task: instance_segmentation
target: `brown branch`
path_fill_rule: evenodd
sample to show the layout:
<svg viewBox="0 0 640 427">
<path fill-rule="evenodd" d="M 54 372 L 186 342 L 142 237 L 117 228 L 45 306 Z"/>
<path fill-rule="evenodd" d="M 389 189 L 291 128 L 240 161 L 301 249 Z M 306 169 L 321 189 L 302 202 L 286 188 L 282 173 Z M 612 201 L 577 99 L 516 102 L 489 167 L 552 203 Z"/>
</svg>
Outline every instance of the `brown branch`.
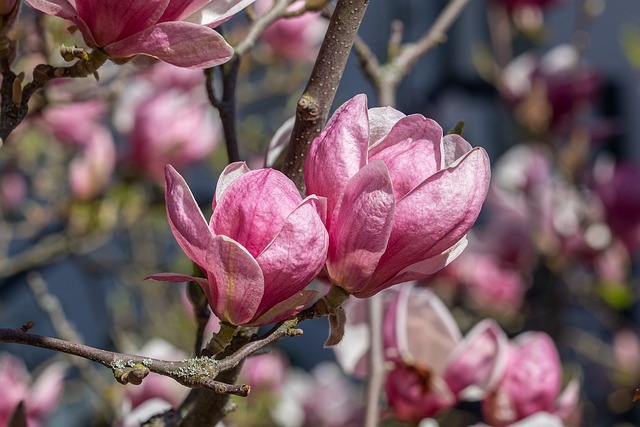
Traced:
<svg viewBox="0 0 640 427">
<path fill-rule="evenodd" d="M 359 27 L 369 2 L 368 0 L 338 0 L 313 69 L 306 88 L 297 105 L 296 120 L 283 167 L 283 172 L 292 179 L 301 192 L 305 190 L 303 170 L 304 161 L 311 142 L 321 131 L 327 118 Z"/>
<path fill-rule="evenodd" d="M 56 67 L 46 64 L 38 64 L 33 71 L 33 80 L 22 89 L 23 73 L 15 74 L 10 68 L 10 57 L 0 48 L 0 69 L 3 79 L 0 94 L 2 100 L 0 110 L 0 148 L 9 135 L 22 121 L 27 115 L 29 108 L 29 101 L 34 94 L 52 80 L 57 78 L 68 77 L 75 78 L 93 75 L 97 78 L 97 69 L 104 64 L 108 58 L 103 52 L 97 49 L 87 54 L 72 65 L 65 67 Z"/>
</svg>

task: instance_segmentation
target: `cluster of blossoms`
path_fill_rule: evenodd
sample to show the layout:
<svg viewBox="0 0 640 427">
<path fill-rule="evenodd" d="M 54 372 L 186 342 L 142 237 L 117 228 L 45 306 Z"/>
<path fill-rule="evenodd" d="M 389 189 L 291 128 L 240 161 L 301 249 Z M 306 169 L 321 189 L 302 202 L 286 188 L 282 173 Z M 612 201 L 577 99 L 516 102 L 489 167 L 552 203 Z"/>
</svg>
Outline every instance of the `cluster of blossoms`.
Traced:
<svg viewBox="0 0 640 427">
<path fill-rule="evenodd" d="M 244 163 L 233 163 L 222 172 L 216 188 L 211 219 L 207 222 L 183 178 L 169 165 L 166 170 L 166 201 L 169 223 L 176 240 L 187 255 L 205 274 L 204 278 L 170 273 L 154 274 L 151 279 L 179 282 L 192 279 L 202 285 L 215 316 L 233 325 L 263 325 L 286 318 L 302 310 L 316 296 L 314 291 L 303 290 L 325 267 L 331 283 L 360 298 L 369 297 L 392 285 L 429 276 L 455 259 L 466 246 L 466 234 L 478 216 L 489 185 L 489 159 L 483 148 L 473 148 L 458 135 L 444 135 L 437 123 L 420 115 L 407 116 L 390 107 L 367 109 L 366 96 L 360 95 L 348 101 L 337 110 L 322 133 L 312 142 L 305 166 L 305 184 L 310 195 L 303 199 L 292 181 L 274 169 L 249 170 Z"/>
</svg>

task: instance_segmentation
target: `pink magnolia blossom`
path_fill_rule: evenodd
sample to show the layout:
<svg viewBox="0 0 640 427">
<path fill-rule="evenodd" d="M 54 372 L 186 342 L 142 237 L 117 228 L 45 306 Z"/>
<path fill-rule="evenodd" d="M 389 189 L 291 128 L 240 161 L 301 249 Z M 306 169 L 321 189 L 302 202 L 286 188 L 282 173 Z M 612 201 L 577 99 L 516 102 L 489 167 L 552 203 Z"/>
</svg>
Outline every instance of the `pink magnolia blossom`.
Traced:
<svg viewBox="0 0 640 427">
<path fill-rule="evenodd" d="M 238 383 L 245 383 L 251 386 L 253 394 L 256 389 L 274 393 L 278 392 L 284 385 L 288 364 L 284 356 L 278 352 L 270 352 L 257 355 L 253 355 L 245 359 L 239 378 Z"/>
<path fill-rule="evenodd" d="M 121 100 L 121 107 L 117 114 L 117 124 L 120 130 L 128 135 L 130 150 L 129 161 L 134 169 L 152 179 L 161 182 L 166 164 L 170 163 L 180 170 L 206 158 L 216 146 L 220 137 L 220 124 L 216 113 L 211 107 L 204 91 L 204 76 L 201 71 L 181 68 L 159 62 L 149 74 L 141 76 L 131 84 Z"/>
<path fill-rule="evenodd" d="M 361 298 L 366 298 L 394 284 L 426 277 L 445 266 L 459 255 L 466 245 L 465 235 L 477 218 L 488 189 L 490 173 L 488 156 L 482 148 L 473 149 L 464 139 L 456 135 L 445 136 L 437 123 L 418 114 L 407 116 L 390 107 L 367 109 L 366 95 L 358 95 L 341 106 L 335 113 L 324 130 L 312 143 L 304 168 L 308 193 L 328 197 L 327 227 L 330 237 L 327 271 L 333 283 Z"/>
<path fill-rule="evenodd" d="M 24 401 L 28 427 L 39 427 L 47 415 L 55 409 L 62 391 L 65 368 L 59 362 L 50 365 L 42 371 L 36 380 L 32 382 L 26 368 L 21 360 L 7 353 L 0 354 L 0 390 L 2 390 L 2 398 L 0 398 L 0 426 L 5 426 L 19 403 Z"/>
<path fill-rule="evenodd" d="M 245 163 L 238 162 L 228 165 L 219 177 L 213 204 L 213 214 L 208 224 L 184 179 L 169 164 L 166 169 L 165 188 L 168 220 L 176 240 L 188 257 L 206 273 L 206 278 L 197 278 L 180 274 L 168 273 L 152 275 L 150 279 L 177 282 L 195 280 L 202 286 L 214 314 L 223 321 L 238 325 L 263 325 L 283 319 L 303 309 L 315 295 L 315 291 L 303 291 L 304 287 L 316 277 L 325 262 L 328 245 L 328 237 L 323 222 L 326 201 L 316 196 L 309 196 L 303 200 L 295 186 L 284 174 L 272 169 L 249 170 Z"/>
<path fill-rule="evenodd" d="M 487 420 L 492 426 L 499 427 L 507 426 L 541 412 L 545 412 L 560 418 L 566 427 L 579 425 L 578 401 L 579 397 L 579 385 L 574 379 L 560 395 L 562 371 L 558 354 L 552 339 L 543 332 L 529 332 L 520 335 L 509 343 L 504 374 L 497 387 L 483 402 L 483 412 Z"/>
<path fill-rule="evenodd" d="M 69 144 L 79 149 L 78 153 L 70 163 L 69 178 L 72 193 L 76 197 L 83 200 L 88 200 L 94 198 L 108 186 L 116 163 L 116 149 L 111 133 L 100 121 L 105 111 L 105 105 L 98 101 L 89 101 L 49 107 L 42 113 L 42 121 L 47 130 L 51 131 L 61 142 Z"/>
<path fill-rule="evenodd" d="M 27 0 L 32 7 L 45 13 L 72 21 L 78 28 L 88 46 L 101 49 L 110 57 L 118 60 L 130 58 L 135 55 L 147 55 L 178 66 L 192 68 L 203 68 L 216 66 L 229 60 L 233 54 L 233 49 L 226 42 L 222 36 L 212 29 L 255 0 L 139 0 L 123 1 L 101 0 Z M 189 18 L 197 12 L 198 23 L 184 22 L 184 18 Z"/>
<path fill-rule="evenodd" d="M 268 44 L 273 53 L 280 58 L 292 60 L 301 59 L 313 60 L 314 59 L 327 27 L 326 21 L 322 19 L 319 13 L 304 13 L 304 14 L 290 18 L 279 19 L 266 29 L 261 36 L 261 39 Z M 274 2 L 270 0 L 259 0 L 256 4 L 256 10 L 268 10 L 268 6 Z M 305 5 L 303 1 L 293 2 L 289 9 L 294 11 Z"/>
<path fill-rule="evenodd" d="M 385 387 L 389 403 L 397 417 L 404 421 L 418 421 L 436 414 L 455 405 L 462 400 L 479 400 L 494 388 L 503 373 L 507 339 L 495 322 L 488 320 L 478 323 L 463 339 L 454 319 L 444 304 L 429 289 L 410 286 L 405 286 L 400 291 L 387 315 L 385 331 L 385 353 L 394 366 L 387 376 Z"/>
</svg>

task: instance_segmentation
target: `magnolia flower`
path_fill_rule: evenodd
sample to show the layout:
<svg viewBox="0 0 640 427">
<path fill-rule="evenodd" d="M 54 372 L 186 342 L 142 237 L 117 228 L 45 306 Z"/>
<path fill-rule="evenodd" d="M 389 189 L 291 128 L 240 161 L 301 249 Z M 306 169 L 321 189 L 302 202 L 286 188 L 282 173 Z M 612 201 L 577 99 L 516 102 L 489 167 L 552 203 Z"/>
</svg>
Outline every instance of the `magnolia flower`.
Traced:
<svg viewBox="0 0 640 427">
<path fill-rule="evenodd" d="M 166 169 L 165 188 L 168 220 L 176 240 L 188 257 L 206 273 L 206 279 L 171 273 L 155 274 L 150 279 L 177 282 L 195 280 L 202 286 L 214 314 L 223 321 L 236 325 L 262 325 L 278 321 L 298 312 L 311 301 L 316 292 L 302 290 L 320 273 L 326 257 L 328 238 L 323 222 L 326 201 L 316 196 L 309 196 L 303 200 L 295 186 L 284 174 L 272 169 L 249 170 L 245 163 L 237 162 L 227 166 L 219 178 L 213 203 L 213 214 L 208 224 L 196 203 L 186 182 L 169 164 Z"/>
<path fill-rule="evenodd" d="M 111 133 L 100 121 L 105 112 L 105 105 L 98 101 L 89 101 L 49 107 L 42 113 L 42 121 L 48 131 L 52 132 L 60 142 L 69 144 L 79 149 L 78 153 L 70 163 L 69 178 L 71 190 L 74 196 L 83 200 L 88 200 L 95 197 L 108 186 L 116 163 L 116 149 Z"/>
<path fill-rule="evenodd" d="M 205 77 L 201 71 L 181 68 L 159 62 L 148 75 L 144 75 L 133 81 L 123 95 L 117 117 L 117 125 L 122 132 L 128 134 L 130 149 L 129 159 L 134 169 L 159 182 L 163 180 L 165 164 L 171 163 L 179 170 L 202 160 L 211 153 L 219 141 L 220 131 L 219 120 L 202 89 Z"/>
<path fill-rule="evenodd" d="M 308 193 L 326 197 L 328 202 L 327 227 L 330 237 L 330 247 L 327 262 L 327 270 L 332 283 L 361 298 L 369 297 L 394 284 L 425 277 L 444 267 L 459 255 L 466 245 L 465 235 L 477 218 L 488 189 L 490 172 L 488 156 L 482 148 L 473 149 L 464 139 L 456 135 L 445 136 L 437 123 L 418 114 L 407 116 L 390 107 L 367 109 L 366 95 L 357 95 L 336 111 L 324 130 L 312 143 L 304 168 Z"/>
<path fill-rule="evenodd" d="M 562 372 L 559 357 L 552 339 L 543 332 L 529 332 L 520 335 L 509 343 L 504 374 L 496 388 L 483 402 L 483 412 L 490 425 L 497 427 L 507 426 L 542 412 L 547 413 L 560 420 L 565 427 L 575 426 L 579 425 L 578 401 L 579 397 L 579 386 L 576 380 L 571 381 L 560 395 Z"/>
<path fill-rule="evenodd" d="M 55 409 L 62 391 L 65 368 L 59 362 L 50 365 L 42 371 L 36 380 L 32 382 L 26 368 L 21 360 L 5 352 L 0 357 L 0 390 L 2 390 L 2 397 L 0 401 L 0 426 L 5 426 L 20 402 L 24 402 L 28 427 L 38 427 L 44 418 Z"/>
<path fill-rule="evenodd" d="M 223 37 L 212 29 L 255 0 L 140 0 L 122 1 L 100 0 L 27 0 L 32 7 L 45 13 L 72 21 L 78 28 L 88 46 L 101 49 L 110 57 L 117 60 L 126 59 L 136 55 L 147 55 L 178 66 L 192 68 L 204 68 L 216 66 L 229 60 L 233 54 L 233 48 L 226 43 Z M 197 23 L 182 21 L 197 12 Z"/>
<path fill-rule="evenodd" d="M 326 21 L 322 19 L 319 13 L 310 13 L 308 12 L 295 17 L 280 19 L 275 22 L 266 29 L 261 36 L 261 39 L 266 42 L 274 54 L 280 58 L 293 60 L 300 59 L 314 59 L 327 27 Z M 256 3 L 256 10 L 261 11 L 266 11 L 272 5 L 273 1 L 269 0 L 258 0 Z M 295 11 L 304 6 L 304 2 L 299 1 L 293 3 L 289 9 Z"/>
<path fill-rule="evenodd" d="M 478 323 L 463 339 L 454 319 L 444 304 L 429 289 L 410 286 L 405 286 L 399 292 L 387 315 L 385 331 L 385 354 L 393 363 L 393 369 L 388 373 L 385 385 L 388 401 L 399 419 L 405 421 L 418 421 L 452 407 L 461 400 L 479 400 L 495 387 L 504 369 L 506 338 L 495 322 L 488 320 Z"/>
<path fill-rule="evenodd" d="M 253 395 L 255 390 L 259 390 L 272 393 L 279 392 L 283 386 L 287 372 L 288 364 L 284 356 L 278 352 L 270 352 L 257 355 L 253 355 L 245 359 L 240 375 L 238 383 L 243 383 L 251 385 Z"/>
</svg>

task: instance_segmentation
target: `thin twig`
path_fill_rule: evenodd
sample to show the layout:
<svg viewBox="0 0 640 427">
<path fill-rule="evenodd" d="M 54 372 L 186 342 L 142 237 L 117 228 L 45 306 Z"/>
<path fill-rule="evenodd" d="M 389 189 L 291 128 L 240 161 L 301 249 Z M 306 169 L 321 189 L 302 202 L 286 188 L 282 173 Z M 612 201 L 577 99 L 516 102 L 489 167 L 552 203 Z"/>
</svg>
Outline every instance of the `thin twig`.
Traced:
<svg viewBox="0 0 640 427">
<path fill-rule="evenodd" d="M 380 294 L 377 294 L 367 300 L 367 315 L 369 327 L 370 340 L 369 359 L 369 373 L 367 385 L 365 423 L 365 427 L 377 427 L 380 409 L 380 398 L 383 386 L 384 372 L 382 333 L 383 300 Z"/>
</svg>

